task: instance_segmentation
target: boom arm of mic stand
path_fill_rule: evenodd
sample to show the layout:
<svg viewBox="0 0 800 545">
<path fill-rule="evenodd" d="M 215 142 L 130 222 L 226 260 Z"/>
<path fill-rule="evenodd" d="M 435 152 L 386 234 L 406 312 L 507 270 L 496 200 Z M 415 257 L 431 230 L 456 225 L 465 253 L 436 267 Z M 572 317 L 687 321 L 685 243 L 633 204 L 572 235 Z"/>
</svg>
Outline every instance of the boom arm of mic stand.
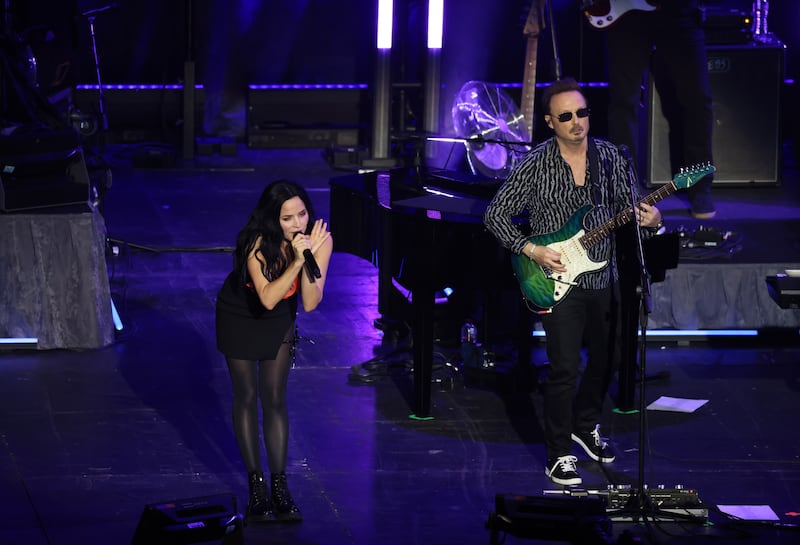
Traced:
<svg viewBox="0 0 800 545">
<path fill-rule="evenodd" d="M 462 139 L 466 142 L 469 143 L 496 144 L 503 145 L 509 145 L 516 146 L 514 145 L 525 146 L 534 146 L 536 142 L 528 141 L 516 141 L 497 139 L 486 138 L 479 136 L 474 136 Z"/>
</svg>

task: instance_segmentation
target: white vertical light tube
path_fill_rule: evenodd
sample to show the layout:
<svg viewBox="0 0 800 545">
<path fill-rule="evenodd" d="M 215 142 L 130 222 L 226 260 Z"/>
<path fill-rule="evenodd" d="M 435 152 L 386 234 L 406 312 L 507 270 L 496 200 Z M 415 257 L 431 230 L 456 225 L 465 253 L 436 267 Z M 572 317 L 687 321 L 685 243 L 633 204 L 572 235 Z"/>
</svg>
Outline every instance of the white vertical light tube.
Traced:
<svg viewBox="0 0 800 545">
<path fill-rule="evenodd" d="M 377 47 L 379 50 L 392 49 L 393 18 L 393 0 L 378 0 L 377 42 Z"/>
<path fill-rule="evenodd" d="M 390 67 L 393 27 L 393 0 L 378 0 L 377 32 L 375 78 L 373 93 L 373 125 L 371 155 L 371 160 L 364 161 L 364 166 L 381 166 L 390 163 L 389 159 L 391 87 L 391 76 Z"/>
<path fill-rule="evenodd" d="M 443 18 L 444 0 L 429 0 L 428 9 L 428 23 L 427 46 L 429 50 L 441 50 L 443 42 Z"/>
<path fill-rule="evenodd" d="M 424 90 L 424 106 L 423 129 L 428 136 L 439 131 L 439 127 L 440 77 L 440 59 L 443 40 L 443 20 L 444 0 L 429 0 L 428 6 L 427 51 L 426 74 Z M 426 141 L 426 157 L 431 157 L 432 153 L 430 142 Z"/>
</svg>

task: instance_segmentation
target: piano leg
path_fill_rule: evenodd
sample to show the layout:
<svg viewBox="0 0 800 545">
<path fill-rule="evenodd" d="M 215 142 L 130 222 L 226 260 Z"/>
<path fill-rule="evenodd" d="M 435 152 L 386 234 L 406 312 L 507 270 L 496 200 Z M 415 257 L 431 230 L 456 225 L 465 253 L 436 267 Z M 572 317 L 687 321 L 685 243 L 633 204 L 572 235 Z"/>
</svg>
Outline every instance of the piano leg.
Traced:
<svg viewBox="0 0 800 545">
<path fill-rule="evenodd" d="M 413 378 L 414 386 L 414 412 L 411 418 L 422 419 L 430 419 L 432 370 L 433 366 L 435 290 L 433 283 L 436 261 L 434 253 L 436 238 L 436 227 L 431 220 L 423 220 L 421 216 L 416 223 L 416 235 L 414 239 L 418 241 L 417 252 L 421 271 L 430 271 L 430 274 L 417 274 L 412 291 Z"/>
</svg>

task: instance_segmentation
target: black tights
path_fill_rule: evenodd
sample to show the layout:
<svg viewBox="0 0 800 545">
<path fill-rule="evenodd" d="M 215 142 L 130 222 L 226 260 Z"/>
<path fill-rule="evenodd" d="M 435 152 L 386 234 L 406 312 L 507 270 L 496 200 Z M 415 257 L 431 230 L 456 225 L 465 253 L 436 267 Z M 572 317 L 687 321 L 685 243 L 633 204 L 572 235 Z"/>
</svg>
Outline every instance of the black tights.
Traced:
<svg viewBox="0 0 800 545">
<path fill-rule="evenodd" d="M 287 333 L 275 359 L 261 361 L 226 358 L 233 388 L 233 426 L 235 435 L 247 472 L 261 471 L 261 461 L 258 422 L 258 400 L 261 399 L 263 433 L 270 473 L 278 473 L 286 470 L 287 458 L 289 422 L 286 401 L 286 389 L 291 360 L 291 344 L 294 330 L 292 326 Z"/>
</svg>

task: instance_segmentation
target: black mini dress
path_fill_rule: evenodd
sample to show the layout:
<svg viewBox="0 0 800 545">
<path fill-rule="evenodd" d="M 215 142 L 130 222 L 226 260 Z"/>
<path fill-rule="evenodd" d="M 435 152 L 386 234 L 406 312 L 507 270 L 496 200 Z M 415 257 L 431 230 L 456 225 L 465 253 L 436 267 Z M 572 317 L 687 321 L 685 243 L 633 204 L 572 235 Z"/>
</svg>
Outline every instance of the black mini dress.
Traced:
<svg viewBox="0 0 800 545">
<path fill-rule="evenodd" d="M 217 296 L 216 309 L 216 337 L 218 350 L 226 356 L 231 358 L 253 360 L 271 360 L 275 358 L 282 343 L 292 337 L 298 304 L 298 290 L 278 303 L 273 310 L 267 310 L 261 303 L 256 293 L 251 287 L 244 285 L 235 273 L 231 272 L 227 277 Z"/>
</svg>

